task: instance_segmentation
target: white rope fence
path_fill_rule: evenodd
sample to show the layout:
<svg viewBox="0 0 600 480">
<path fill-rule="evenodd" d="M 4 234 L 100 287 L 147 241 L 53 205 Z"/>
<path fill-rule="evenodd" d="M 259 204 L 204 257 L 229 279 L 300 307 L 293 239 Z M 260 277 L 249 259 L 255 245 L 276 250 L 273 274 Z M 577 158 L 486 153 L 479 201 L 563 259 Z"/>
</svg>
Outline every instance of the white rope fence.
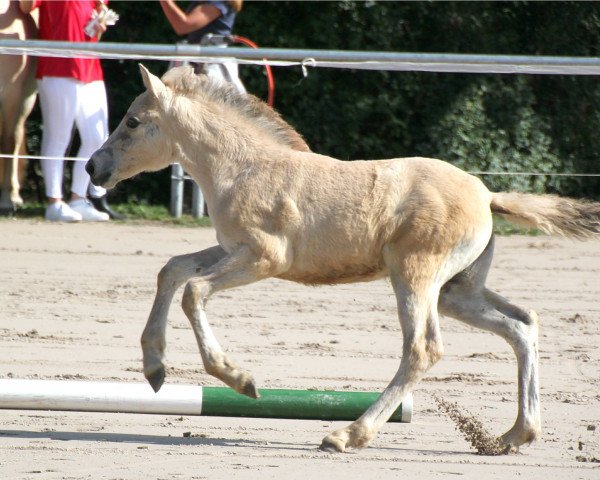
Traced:
<svg viewBox="0 0 600 480">
<path fill-rule="evenodd" d="M 560 173 L 550 172 L 546 173 L 542 172 L 500 172 L 478 171 L 468 171 L 468 173 L 475 175 L 519 176 L 544 176 L 567 177 L 600 177 L 600 173 Z M 79 161 L 88 162 L 88 157 L 55 157 L 31 155 L 16 155 L 16 158 L 30 160 L 54 160 Z M 15 156 L 7 154 L 0 154 L 0 158 L 4 158 L 8 159 L 15 158 Z"/>
<path fill-rule="evenodd" d="M 14 158 L 30 160 L 57 160 L 64 161 L 62 160 L 71 161 L 80 161 L 87 162 L 90 158 L 82 157 L 65 157 L 63 156 L 59 157 L 47 156 L 27 155 L 20 155 L 0 154 L 0 158 Z"/>
</svg>

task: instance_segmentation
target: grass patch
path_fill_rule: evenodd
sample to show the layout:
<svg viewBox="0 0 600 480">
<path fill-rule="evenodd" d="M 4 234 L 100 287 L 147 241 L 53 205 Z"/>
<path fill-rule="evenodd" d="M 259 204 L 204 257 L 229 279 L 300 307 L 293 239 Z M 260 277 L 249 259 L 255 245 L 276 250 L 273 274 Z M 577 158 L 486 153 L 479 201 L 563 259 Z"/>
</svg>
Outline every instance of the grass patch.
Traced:
<svg viewBox="0 0 600 480">
<path fill-rule="evenodd" d="M 493 229 L 495 234 L 507 236 L 512 235 L 520 235 L 537 236 L 542 235 L 542 232 L 536 229 L 530 229 L 512 224 L 498 215 L 493 215 L 493 222 L 494 224 Z"/>
<path fill-rule="evenodd" d="M 127 219 L 114 221 L 118 223 L 139 224 L 157 223 L 188 227 L 207 227 L 212 225 L 209 217 L 195 218 L 190 215 L 183 215 L 179 218 L 175 218 L 170 215 L 168 208 L 162 206 L 128 203 L 130 204 L 111 204 L 111 208 L 120 213 L 126 215 Z M 47 204 L 27 202 L 17 210 L 13 218 L 36 218 L 43 219 Z"/>
<path fill-rule="evenodd" d="M 156 222 L 166 224 L 191 227 L 198 226 L 208 227 L 212 224 L 208 217 L 195 218 L 188 214 L 184 214 L 179 218 L 175 218 L 171 216 L 167 207 L 163 206 L 139 204 L 130 203 L 112 206 L 116 211 L 127 216 L 127 219 L 120 221 L 125 223 L 136 222 Z"/>
</svg>

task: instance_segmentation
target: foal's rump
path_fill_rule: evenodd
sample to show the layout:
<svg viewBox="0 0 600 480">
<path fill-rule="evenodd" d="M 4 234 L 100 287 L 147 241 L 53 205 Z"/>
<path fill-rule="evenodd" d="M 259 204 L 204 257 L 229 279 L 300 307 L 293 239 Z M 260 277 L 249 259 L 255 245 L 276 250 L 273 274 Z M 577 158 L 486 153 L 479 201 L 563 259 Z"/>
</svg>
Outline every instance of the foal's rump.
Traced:
<svg viewBox="0 0 600 480">
<path fill-rule="evenodd" d="M 536 228 L 547 234 L 555 234 L 583 239 L 600 235 L 600 202 L 565 197 L 549 194 L 536 194 L 513 192 L 490 192 L 479 179 L 441 160 L 415 157 L 395 160 L 391 167 L 401 166 L 398 170 L 399 175 L 396 181 L 410 186 L 403 201 L 403 208 L 412 208 L 419 218 L 429 220 L 421 223 L 433 226 L 433 231 L 448 233 L 454 230 L 459 236 L 471 229 L 477 230 L 492 212 L 515 224 L 531 228 Z"/>
</svg>

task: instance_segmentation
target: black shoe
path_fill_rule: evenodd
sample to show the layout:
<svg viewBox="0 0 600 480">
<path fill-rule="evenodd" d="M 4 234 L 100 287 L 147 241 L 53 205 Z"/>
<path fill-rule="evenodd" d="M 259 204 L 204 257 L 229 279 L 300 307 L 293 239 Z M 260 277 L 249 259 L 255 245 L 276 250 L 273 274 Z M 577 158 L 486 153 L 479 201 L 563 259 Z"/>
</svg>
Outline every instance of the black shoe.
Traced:
<svg viewBox="0 0 600 480">
<path fill-rule="evenodd" d="M 90 197 L 89 199 L 96 210 L 107 213 L 111 219 L 121 220 L 126 218 L 126 216 L 115 211 L 110 208 L 107 201 L 107 194 L 101 197 Z"/>
</svg>

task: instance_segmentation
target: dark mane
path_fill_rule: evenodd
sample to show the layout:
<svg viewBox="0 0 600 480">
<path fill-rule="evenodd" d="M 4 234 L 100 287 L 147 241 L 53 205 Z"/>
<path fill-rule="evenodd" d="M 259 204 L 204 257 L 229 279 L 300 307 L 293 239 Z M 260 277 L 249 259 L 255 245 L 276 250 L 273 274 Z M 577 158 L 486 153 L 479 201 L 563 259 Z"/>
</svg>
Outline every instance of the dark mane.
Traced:
<svg viewBox="0 0 600 480">
<path fill-rule="evenodd" d="M 226 105 L 231 107 L 248 118 L 255 120 L 262 130 L 269 134 L 278 141 L 296 150 L 303 151 L 310 151 L 310 149 L 300 134 L 280 117 L 282 116 L 264 102 L 251 94 L 241 94 L 232 86 L 228 84 L 219 84 L 210 80 L 207 76 L 194 74 L 191 67 L 177 67 L 170 70 L 163 75 L 162 80 L 166 85 L 176 92 L 183 94 L 196 94 L 202 92 L 212 100 L 219 101 Z"/>
</svg>

